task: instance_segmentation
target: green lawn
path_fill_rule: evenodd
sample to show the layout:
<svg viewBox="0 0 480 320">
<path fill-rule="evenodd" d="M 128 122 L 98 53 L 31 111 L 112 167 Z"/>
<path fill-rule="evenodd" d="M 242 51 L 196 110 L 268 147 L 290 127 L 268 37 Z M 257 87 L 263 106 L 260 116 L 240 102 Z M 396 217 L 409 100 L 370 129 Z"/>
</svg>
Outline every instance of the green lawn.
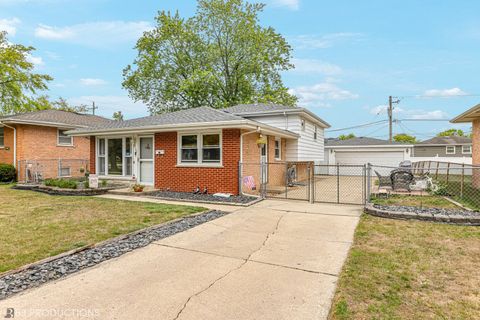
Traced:
<svg viewBox="0 0 480 320">
<path fill-rule="evenodd" d="M 354 243 L 340 277 L 337 289 L 329 319 L 477 319 L 480 314 L 480 227 L 457 226 L 417 221 L 392 220 L 363 215 L 356 231 Z"/>
<path fill-rule="evenodd" d="M 74 197 L 54 196 L 28 191 L 12 190 L 10 186 L 0 185 L 0 273 L 57 254 L 76 248 L 95 243 L 120 235 L 205 210 L 200 207 L 152 204 L 87 197 Z"/>
<path fill-rule="evenodd" d="M 387 198 L 372 198 L 372 203 L 380 205 L 403 206 L 417 206 L 431 208 L 459 209 L 461 209 L 458 206 L 440 196 L 421 196 L 399 195 L 391 195 Z"/>
</svg>

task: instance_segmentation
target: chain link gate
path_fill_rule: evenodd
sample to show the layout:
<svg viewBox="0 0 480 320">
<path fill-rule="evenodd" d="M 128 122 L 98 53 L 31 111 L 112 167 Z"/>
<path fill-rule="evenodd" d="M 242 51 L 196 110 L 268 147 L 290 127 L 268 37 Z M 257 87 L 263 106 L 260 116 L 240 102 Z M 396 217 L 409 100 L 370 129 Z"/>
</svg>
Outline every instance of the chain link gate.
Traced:
<svg viewBox="0 0 480 320">
<path fill-rule="evenodd" d="M 276 162 L 272 163 L 239 163 L 239 187 L 242 194 L 259 196 L 265 198 L 274 198 L 343 204 L 364 204 L 367 197 L 367 167 L 363 165 L 318 165 L 311 162 Z"/>
</svg>

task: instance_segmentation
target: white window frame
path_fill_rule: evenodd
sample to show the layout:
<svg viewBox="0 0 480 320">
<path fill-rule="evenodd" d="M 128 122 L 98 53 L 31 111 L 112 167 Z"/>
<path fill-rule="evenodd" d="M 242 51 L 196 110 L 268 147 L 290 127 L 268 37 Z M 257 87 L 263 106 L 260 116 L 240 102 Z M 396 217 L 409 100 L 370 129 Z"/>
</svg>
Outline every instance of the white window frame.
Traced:
<svg viewBox="0 0 480 320">
<path fill-rule="evenodd" d="M 306 130 L 306 120 L 301 118 L 300 121 L 301 126 L 301 130 L 304 131 Z"/>
<path fill-rule="evenodd" d="M 456 154 L 456 146 L 446 146 L 446 154 L 448 155 L 452 155 Z M 453 148 L 453 152 L 449 152 L 449 148 Z"/>
<path fill-rule="evenodd" d="M 275 137 L 274 150 L 274 154 L 275 160 L 281 160 L 282 158 L 282 143 L 281 138 Z M 278 148 L 278 154 L 278 158 L 276 155 L 277 151 Z M 278 147 L 277 149 L 277 141 L 278 143 Z"/>
<path fill-rule="evenodd" d="M 74 145 L 74 141 L 73 136 L 71 136 L 65 135 L 70 138 L 70 143 L 61 143 L 60 140 L 60 132 L 63 131 L 68 131 L 68 129 L 57 129 L 57 146 L 66 147 L 72 147 Z"/>
<path fill-rule="evenodd" d="M 472 153 L 472 145 L 462 145 L 462 154 L 466 154 L 471 155 Z M 467 147 L 469 148 L 468 151 L 464 151 L 466 150 L 463 148 Z"/>
<path fill-rule="evenodd" d="M 102 136 L 100 137 L 96 137 L 96 148 L 95 168 L 98 175 L 107 177 L 116 178 L 128 178 L 133 177 L 134 173 L 134 169 L 135 161 L 134 163 L 135 148 L 133 142 L 135 138 L 132 136 Z M 122 139 L 122 175 L 109 175 L 108 170 L 108 140 L 114 140 L 117 139 Z M 131 139 L 132 148 L 130 157 L 132 162 L 132 171 L 131 175 L 125 175 L 126 168 L 125 164 L 126 152 L 126 141 L 127 137 Z M 99 157 L 105 158 L 105 174 L 100 175 L 99 170 Z M 105 154 L 102 156 L 99 155 L 99 145 L 100 147 L 99 140 L 105 139 Z"/>
<path fill-rule="evenodd" d="M 223 167 L 223 135 L 221 130 L 216 130 L 212 131 L 178 132 L 177 135 L 177 166 L 182 166 L 191 167 L 189 166 L 198 167 Z M 212 135 L 218 133 L 219 137 L 220 159 L 219 162 L 203 161 L 203 135 Z M 182 144 L 182 137 L 190 135 L 197 135 L 197 151 L 198 155 L 197 162 L 182 162 L 181 156 Z"/>
<path fill-rule="evenodd" d="M 4 127 L 2 126 L 0 126 L 0 132 L 1 130 L 0 138 L 1 136 L 3 141 L 0 145 L 0 149 L 3 149 L 5 146 L 5 134 Z"/>
<path fill-rule="evenodd" d="M 64 167 L 60 168 L 59 176 L 63 178 L 67 177 L 71 177 L 71 168 L 69 167 Z M 62 174 L 62 170 L 68 170 L 68 174 L 64 175 Z"/>
<path fill-rule="evenodd" d="M 314 134 L 313 138 L 316 142 L 318 139 L 318 129 L 317 125 L 314 125 Z"/>
</svg>

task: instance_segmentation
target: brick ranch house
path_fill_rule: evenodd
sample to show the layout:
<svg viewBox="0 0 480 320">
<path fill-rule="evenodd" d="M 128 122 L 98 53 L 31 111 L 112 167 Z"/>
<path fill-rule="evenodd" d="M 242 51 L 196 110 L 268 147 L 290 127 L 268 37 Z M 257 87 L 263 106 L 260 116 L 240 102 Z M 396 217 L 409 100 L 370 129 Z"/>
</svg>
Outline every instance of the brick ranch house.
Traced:
<svg viewBox="0 0 480 320">
<path fill-rule="evenodd" d="M 253 105 L 240 105 L 221 110 L 205 107 L 190 109 L 91 127 L 73 130 L 66 133 L 78 138 L 90 137 L 90 172 L 95 173 L 101 178 L 131 181 L 153 186 L 157 189 L 190 192 L 198 186 L 203 190 L 207 188 L 209 193 L 223 192 L 224 193 L 239 194 L 240 176 L 251 175 L 258 187 L 261 179 L 285 181 L 285 166 L 278 166 L 279 173 L 269 167 L 268 173 L 261 177 L 257 169 L 260 162 L 281 163 L 288 161 L 322 161 L 324 151 L 324 129 L 329 127 L 328 123 L 306 109 L 269 104 L 255 104 Z M 239 167 L 240 162 L 243 168 L 241 174 Z"/>
<path fill-rule="evenodd" d="M 0 163 L 12 164 L 17 167 L 18 180 L 23 180 L 27 174 L 26 169 L 27 165 L 33 167 L 41 166 L 42 178 L 56 177 L 60 175 L 67 176 L 80 176 L 80 166 L 88 165 L 90 153 L 90 139 L 83 137 L 73 137 L 66 135 L 65 131 L 77 128 L 85 128 L 92 125 L 102 125 L 113 121 L 102 117 L 55 110 L 44 110 L 40 111 L 25 113 L 0 117 Z M 59 168 L 58 159 L 64 160 L 64 165 Z"/>
<path fill-rule="evenodd" d="M 480 166 L 480 104 L 477 105 L 468 110 L 451 120 L 452 123 L 472 123 L 472 150 L 471 148 L 472 156 L 472 164 L 475 166 Z M 478 188 L 480 188 L 480 169 L 474 169 L 473 172 L 473 184 Z"/>
</svg>

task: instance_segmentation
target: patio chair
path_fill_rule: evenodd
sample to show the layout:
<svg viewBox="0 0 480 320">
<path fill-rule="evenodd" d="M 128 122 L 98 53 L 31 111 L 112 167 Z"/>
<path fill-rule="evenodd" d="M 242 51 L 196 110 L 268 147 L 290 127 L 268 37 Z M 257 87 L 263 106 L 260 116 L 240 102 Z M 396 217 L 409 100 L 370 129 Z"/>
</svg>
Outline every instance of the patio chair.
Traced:
<svg viewBox="0 0 480 320">
<path fill-rule="evenodd" d="M 402 189 L 407 190 L 409 193 L 411 190 L 411 186 L 414 181 L 414 177 L 412 173 L 408 171 L 396 171 L 391 174 L 392 188 L 394 191 Z"/>
<path fill-rule="evenodd" d="M 382 176 L 379 172 L 375 170 L 376 171 L 374 171 L 378 178 L 379 183 L 378 184 L 378 188 L 381 189 L 379 188 L 385 187 L 392 188 L 392 181 L 390 176 Z"/>
</svg>

